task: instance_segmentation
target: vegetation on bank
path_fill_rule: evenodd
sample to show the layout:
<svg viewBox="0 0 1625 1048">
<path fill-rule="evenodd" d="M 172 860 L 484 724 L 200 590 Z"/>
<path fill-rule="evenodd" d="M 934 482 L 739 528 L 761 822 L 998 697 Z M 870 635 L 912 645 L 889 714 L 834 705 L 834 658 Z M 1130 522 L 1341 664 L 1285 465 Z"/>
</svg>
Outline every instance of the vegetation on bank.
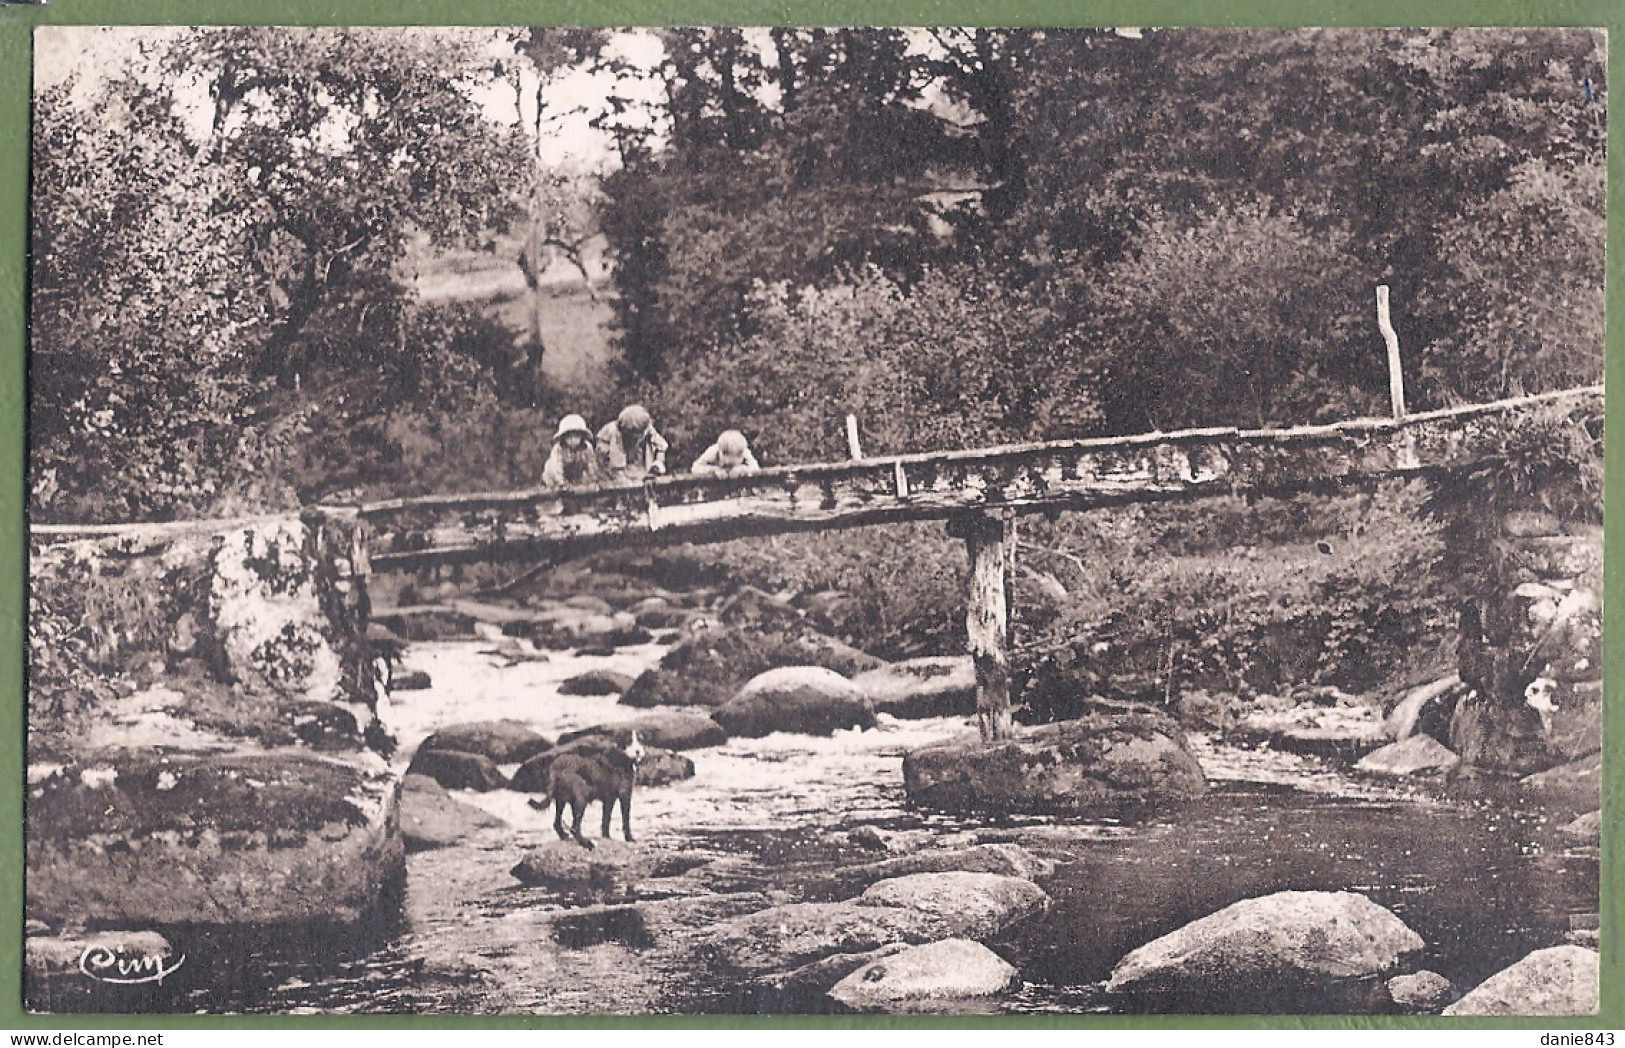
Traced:
<svg viewBox="0 0 1625 1048">
<path fill-rule="evenodd" d="M 1455 642 L 1455 580 L 1438 568 L 1444 552 L 1442 526 L 1421 514 L 1425 485 L 1387 484 L 1369 493 L 1254 500 L 1225 498 L 1192 505 L 1133 507 L 1065 515 L 1052 523 L 1039 515 L 1018 520 L 1011 606 L 1017 670 L 1053 680 L 1055 695 L 1027 695 L 1034 717 L 1064 713 L 1085 694 L 1166 703 L 1186 690 L 1247 695 L 1320 685 L 1356 692 L 1399 686 L 1450 672 Z M 964 542 L 949 537 L 941 524 L 925 523 L 833 533 L 744 540 L 667 554 L 663 577 L 736 579 L 772 592 L 831 596 L 809 602 L 814 625 L 887 659 L 963 652 L 967 569 Z"/>
</svg>

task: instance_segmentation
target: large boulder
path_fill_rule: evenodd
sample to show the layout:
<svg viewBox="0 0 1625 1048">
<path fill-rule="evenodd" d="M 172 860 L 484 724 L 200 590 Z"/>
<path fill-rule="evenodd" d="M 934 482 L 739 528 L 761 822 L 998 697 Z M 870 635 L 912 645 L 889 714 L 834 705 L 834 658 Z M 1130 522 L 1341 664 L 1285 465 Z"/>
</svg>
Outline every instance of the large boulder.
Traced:
<svg viewBox="0 0 1625 1048">
<path fill-rule="evenodd" d="M 505 821 L 480 809 L 451 797 L 441 785 L 433 779 L 419 774 L 409 774 L 401 781 L 400 822 L 402 836 L 409 852 L 449 846 L 464 840 L 479 829 L 506 826 Z"/>
<path fill-rule="evenodd" d="M 561 734 L 557 742 L 563 745 L 588 736 L 609 737 L 624 745 L 635 730 L 644 745 L 671 750 L 686 750 L 721 745 L 727 741 L 727 734 L 715 720 L 704 714 L 676 712 L 646 714 L 610 724 L 596 725 L 588 728 Z"/>
<path fill-rule="evenodd" d="M 437 750 L 477 754 L 497 764 L 520 763 L 549 749 L 551 745 L 547 739 L 520 722 L 512 720 L 498 720 L 458 724 L 438 729 L 420 744 L 418 753 Z"/>
<path fill-rule="evenodd" d="M 773 668 L 802 665 L 821 666 L 845 675 L 881 666 L 883 661 L 806 630 L 798 634 L 758 633 L 746 629 L 720 628 L 700 631 L 677 644 L 663 656 L 659 664 L 641 674 L 621 696 L 621 703 L 635 707 L 666 706 L 721 706 L 732 698 L 741 685 L 757 675 Z"/>
<path fill-rule="evenodd" d="M 636 785 L 646 787 L 657 787 L 692 778 L 695 773 L 695 764 L 690 758 L 668 750 L 649 748 L 636 767 Z"/>
<path fill-rule="evenodd" d="M 407 641 L 429 641 L 470 638 L 474 636 L 477 619 L 456 609 L 440 605 L 409 605 L 374 609 L 371 619 Z"/>
<path fill-rule="evenodd" d="M 613 615 L 616 609 L 610 602 L 601 597 L 594 594 L 577 594 L 566 598 L 562 602 L 564 606 L 605 615 Z"/>
<path fill-rule="evenodd" d="M 229 926 L 315 923 L 342 927 L 367 922 L 404 882 L 404 848 L 398 826 L 395 779 L 382 760 L 342 760 L 299 750 L 199 755 L 128 751 L 85 754 L 72 763 L 31 773 L 28 800 L 26 916 L 54 927 L 88 920 L 110 927 Z"/>
<path fill-rule="evenodd" d="M 796 666 L 770 670 L 753 678 L 728 702 L 713 712 L 712 717 L 730 736 L 759 737 L 775 732 L 787 732 L 828 735 L 839 729 L 875 727 L 876 722 L 873 708 L 848 680 L 830 670 L 814 666 Z"/>
<path fill-rule="evenodd" d="M 1582 759 L 1526 776 L 1520 780 L 1520 787 L 1537 795 L 1546 802 L 1567 805 L 1571 811 L 1580 811 L 1596 808 L 1600 805 L 1602 773 L 1602 754 L 1596 753 Z"/>
<path fill-rule="evenodd" d="M 787 970 L 836 954 L 860 953 L 894 943 L 920 944 L 959 934 L 950 923 L 928 913 L 900 907 L 864 905 L 851 900 L 839 902 L 784 904 L 716 923 L 703 943 L 704 950 L 724 967 L 745 973 L 757 974 Z"/>
<path fill-rule="evenodd" d="M 29 667 L 30 675 L 25 914 L 31 928 L 57 929 L 69 947 L 80 929 L 176 929 L 174 964 L 199 940 L 246 928 L 325 927 L 359 944 L 399 905 L 406 874 L 395 778 L 377 751 L 390 747 L 374 715 L 382 685 L 367 631 L 362 551 L 354 515 L 310 513 L 237 523 L 203 522 L 119 527 L 81 538 L 35 535 L 30 564 Z M 95 1008 L 155 1010 L 156 982 L 117 990 Z M 31 982 L 31 1006 L 81 1010 Z M 113 958 L 151 973 L 161 950 Z M 195 965 L 162 986 L 177 992 L 202 972 Z"/>
<path fill-rule="evenodd" d="M 671 606 L 661 598 L 651 598 L 628 610 L 634 615 L 637 626 L 650 631 L 679 629 L 703 617 L 700 613 L 689 609 Z"/>
<path fill-rule="evenodd" d="M 364 626 L 364 594 L 356 579 L 354 524 L 312 513 L 305 517 L 275 517 L 213 532 L 218 523 L 174 528 L 133 525 L 113 533 L 66 540 L 36 536 L 30 550 L 29 675 L 29 735 L 33 751 L 60 743 L 64 752 L 82 748 L 85 731 L 103 719 L 102 703 L 122 691 L 113 682 L 137 672 L 148 675 L 141 683 L 168 686 L 183 697 L 175 718 L 205 722 L 204 730 L 241 738 L 259 738 L 262 722 L 277 720 L 271 707 L 292 701 L 343 704 L 363 733 L 372 727 L 377 677 Z M 194 687 L 170 671 L 183 666 L 199 667 L 205 686 Z M 217 702 L 215 688 L 228 688 L 231 702 Z"/>
<path fill-rule="evenodd" d="M 1291 993 L 1325 980 L 1354 980 L 1378 975 L 1395 967 L 1402 955 L 1424 947 L 1424 941 L 1395 915 L 1361 895 L 1347 892 L 1286 891 L 1238 902 L 1176 930 L 1132 951 L 1114 967 L 1106 988 L 1109 992 L 1153 996 L 1176 993 L 1186 997 L 1242 1003 Z"/>
<path fill-rule="evenodd" d="M 574 696 L 597 696 L 623 693 L 635 679 L 628 675 L 606 670 L 592 670 L 574 676 L 561 682 L 558 688 L 560 694 Z"/>
<path fill-rule="evenodd" d="M 637 626 L 634 617 L 624 612 L 609 612 L 556 603 L 526 612 L 523 617 L 503 625 L 503 632 L 512 637 L 523 637 L 542 648 L 569 648 L 582 646 L 612 649 L 616 647 L 647 642 L 652 636 Z"/>
<path fill-rule="evenodd" d="M 747 986 L 743 1002 L 747 1006 L 742 1010 L 758 1014 L 804 1014 L 827 1009 L 827 992 L 837 983 L 848 975 L 872 962 L 911 948 L 908 944 L 898 942 L 857 953 L 836 953 L 785 972 L 776 972 L 757 977 Z"/>
<path fill-rule="evenodd" d="M 717 610 L 717 618 L 727 626 L 749 628 L 761 632 L 795 631 L 800 628 L 803 613 L 786 598 L 766 592 L 754 586 L 744 585 L 722 602 Z"/>
<path fill-rule="evenodd" d="M 1415 1012 L 1430 1012 L 1436 1010 L 1448 1000 L 1453 989 L 1448 979 L 1432 971 L 1423 970 L 1415 973 L 1393 977 L 1385 985 L 1393 1002 L 1405 1010 Z"/>
<path fill-rule="evenodd" d="M 802 594 L 795 599 L 807 621 L 825 634 L 840 635 L 851 632 L 848 628 L 861 613 L 863 603 L 849 592 L 831 589 Z"/>
<path fill-rule="evenodd" d="M 1206 791 L 1206 778 L 1173 721 L 1157 714 L 1124 714 L 1094 714 L 1080 719 L 1025 729 L 1008 739 L 985 744 L 975 736 L 910 752 L 903 762 L 905 784 L 910 801 L 926 807 L 965 812 L 1118 813 L 1142 810 L 1199 796 Z"/>
<path fill-rule="evenodd" d="M 568 896 L 601 899 L 625 896 L 654 871 L 656 858 L 644 848 L 612 838 L 592 838 L 594 847 L 588 849 L 573 841 L 550 841 L 527 853 L 510 872 L 525 885 L 545 887 Z"/>
<path fill-rule="evenodd" d="M 452 750 L 420 750 L 415 755 L 408 769 L 408 774 L 428 777 L 447 789 L 464 789 L 482 792 L 510 787 L 509 780 L 490 758 L 478 754 Z"/>
<path fill-rule="evenodd" d="M 852 685 L 868 699 L 876 711 L 905 719 L 931 717 L 968 715 L 975 712 L 977 688 L 973 660 L 968 656 L 928 657 L 905 660 L 860 673 L 852 678 Z"/>
<path fill-rule="evenodd" d="M 347 690 L 363 701 L 371 700 L 370 687 L 344 681 L 346 671 L 371 669 L 359 617 L 352 612 L 360 598 L 348 577 L 355 567 L 348 556 L 351 544 L 334 531 L 341 525 L 313 516 L 307 520 L 265 521 L 222 537 L 214 549 L 207 617 L 212 619 L 214 639 L 233 680 L 286 695 L 328 701 Z"/>
<path fill-rule="evenodd" d="M 959 872 L 995 874 L 1032 880 L 1049 875 L 1055 866 L 1052 862 L 1034 855 L 1021 845 L 1007 843 L 992 843 L 953 848 L 936 848 L 854 866 L 843 867 L 812 883 L 809 890 L 821 895 L 849 894 L 877 881 L 923 873 Z"/>
<path fill-rule="evenodd" d="M 1457 705 L 1448 732 L 1450 748 L 1460 755 L 1465 764 L 1497 772 L 1521 775 L 1534 773 L 1571 759 L 1579 754 L 1554 752 L 1540 711 L 1523 702 L 1507 704 L 1475 692 L 1463 698 Z"/>
<path fill-rule="evenodd" d="M 914 948 L 903 942 L 887 942 L 886 946 L 874 947 L 873 951 L 864 951 L 859 954 L 833 954 L 784 972 L 776 972 L 756 979 L 756 989 L 771 994 L 781 994 L 787 998 L 803 998 L 828 993 L 831 986 L 870 962 Z"/>
<path fill-rule="evenodd" d="M 1578 946 L 1565 945 L 1535 951 L 1507 968 L 1493 975 L 1443 1011 L 1445 1015 L 1529 1015 L 1542 1016 L 1589 1015 L 1598 1012 L 1600 1000 L 1600 959 L 1597 951 Z"/>
<path fill-rule="evenodd" d="M 894 943 L 920 944 L 955 937 L 990 938 L 1047 906 L 1048 897 L 1029 882 L 1015 878 L 978 874 L 923 874 L 873 884 L 860 898 L 837 902 L 806 902 L 781 905 L 718 923 L 706 938 L 705 949 L 725 967 L 749 973 L 783 971 L 836 954 L 860 953 Z"/>
<path fill-rule="evenodd" d="M 279 711 L 281 718 L 296 739 L 314 749 L 332 751 L 353 751 L 362 748 L 363 740 L 357 720 L 351 710 L 337 703 L 307 700 L 291 700 L 280 705 Z"/>
<path fill-rule="evenodd" d="M 648 613 L 668 610 L 673 607 L 672 601 L 668 597 L 660 595 L 651 595 L 637 600 L 628 605 L 623 609 L 635 617 Z"/>
<path fill-rule="evenodd" d="M 895 954 L 873 960 L 841 979 L 828 991 L 831 998 L 857 1011 L 893 1011 L 912 1003 L 992 996 L 1006 991 L 1017 979 L 1017 970 L 982 944 L 964 939 L 950 939 L 902 950 Z"/>
<path fill-rule="evenodd" d="M 880 881 L 867 888 L 856 900 L 861 904 L 906 908 L 931 915 L 956 928 L 956 934 L 974 938 L 989 937 L 1018 922 L 1044 910 L 1049 905 L 1049 896 L 1030 880 L 998 874 L 961 872 L 912 874 Z"/>
<path fill-rule="evenodd" d="M 1459 764 L 1459 758 L 1441 743 L 1426 734 L 1416 734 L 1379 748 L 1366 755 L 1355 764 L 1355 770 L 1367 774 L 1391 777 L 1401 777 L 1449 772 Z"/>
<path fill-rule="evenodd" d="M 404 670 L 397 673 L 391 674 L 388 684 L 390 692 L 399 692 L 419 690 L 429 690 L 432 686 L 432 681 L 428 672 L 421 670 Z"/>
<path fill-rule="evenodd" d="M 802 664 L 823 666 L 848 678 L 886 665 L 883 660 L 841 640 L 810 630 L 804 630 L 794 636 L 793 647 L 803 655 L 796 661 Z"/>
</svg>

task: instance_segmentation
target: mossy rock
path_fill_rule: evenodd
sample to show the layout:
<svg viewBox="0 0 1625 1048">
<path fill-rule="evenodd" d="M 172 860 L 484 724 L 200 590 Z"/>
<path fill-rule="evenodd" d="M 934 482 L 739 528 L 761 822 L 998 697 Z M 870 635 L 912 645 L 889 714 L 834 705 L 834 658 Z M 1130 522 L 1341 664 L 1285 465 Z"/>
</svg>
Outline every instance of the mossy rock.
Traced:
<svg viewBox="0 0 1625 1048">
<path fill-rule="evenodd" d="M 948 811 L 1119 815 L 1152 810 L 1203 795 L 1208 782 L 1177 725 L 1165 715 L 1141 714 L 1102 714 L 1019 731 L 1014 737 L 986 744 L 977 736 L 913 751 L 905 757 L 903 769 L 907 794 L 914 804 Z"/>
<path fill-rule="evenodd" d="M 680 642 L 663 656 L 659 665 L 642 673 L 621 696 L 621 703 L 636 707 L 663 705 L 717 707 L 729 701 L 745 682 L 770 669 L 804 665 L 824 667 L 844 676 L 883 665 L 882 661 L 829 638 L 807 632 L 795 636 L 722 628 L 703 631 Z"/>
<path fill-rule="evenodd" d="M 355 758 L 326 757 L 297 749 L 251 754 L 192 755 L 118 751 L 83 754 L 73 762 L 32 778 L 26 846 L 26 915 L 51 925 L 91 921 L 105 927 L 319 923 L 342 926 L 366 922 L 404 880 L 404 850 L 396 819 L 396 781 L 380 759 L 364 754 Z"/>
</svg>

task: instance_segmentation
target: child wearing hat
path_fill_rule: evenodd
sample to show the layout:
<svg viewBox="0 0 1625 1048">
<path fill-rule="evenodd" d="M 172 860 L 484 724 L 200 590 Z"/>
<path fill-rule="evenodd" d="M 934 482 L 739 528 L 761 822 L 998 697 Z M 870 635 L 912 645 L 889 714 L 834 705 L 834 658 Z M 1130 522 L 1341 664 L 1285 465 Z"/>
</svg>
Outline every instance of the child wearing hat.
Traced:
<svg viewBox="0 0 1625 1048">
<path fill-rule="evenodd" d="M 601 483 L 606 477 L 592 443 L 593 434 L 582 416 L 570 413 L 561 420 L 552 441 L 552 447 L 542 474 L 542 482 L 546 487 L 553 488 Z"/>
<path fill-rule="evenodd" d="M 624 480 L 642 480 L 645 476 L 665 474 L 665 453 L 670 445 L 655 429 L 648 411 L 639 404 L 625 407 L 616 420 L 605 425 L 596 435 L 597 450 L 611 476 Z"/>
</svg>

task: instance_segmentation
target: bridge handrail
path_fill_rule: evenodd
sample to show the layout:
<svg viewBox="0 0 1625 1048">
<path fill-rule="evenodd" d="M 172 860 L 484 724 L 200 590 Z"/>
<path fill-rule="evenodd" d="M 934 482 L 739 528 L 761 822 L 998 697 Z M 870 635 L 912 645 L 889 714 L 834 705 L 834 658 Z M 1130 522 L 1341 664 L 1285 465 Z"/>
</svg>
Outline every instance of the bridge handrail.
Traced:
<svg viewBox="0 0 1625 1048">
<path fill-rule="evenodd" d="M 559 502 L 567 509 L 623 501 L 641 503 L 660 501 L 663 491 L 676 496 L 696 490 L 726 494 L 862 476 L 877 476 L 916 466 L 940 465 L 1081 451 L 1126 450 L 1152 445 L 1175 447 L 1218 440 L 1279 443 L 1335 437 L 1375 436 L 1442 421 L 1463 421 L 1547 404 L 1603 398 L 1604 386 L 1600 384 L 1410 414 L 1401 419 L 1378 417 L 1279 429 L 1209 427 L 1108 437 L 1080 438 L 943 451 L 903 453 L 836 462 L 818 462 L 766 467 L 753 473 L 728 476 L 676 474 L 639 483 L 558 489 L 536 488 L 413 496 L 360 503 L 325 504 L 303 508 L 336 516 L 354 516 L 374 521 L 411 511 L 499 509 L 550 500 Z M 288 517 L 290 513 L 265 513 L 232 517 L 104 524 L 29 524 L 28 535 L 52 542 L 115 536 L 167 535 L 242 527 Z"/>
<path fill-rule="evenodd" d="M 1460 421 L 1568 400 L 1580 401 L 1603 396 L 1604 387 L 1600 384 L 1405 415 L 1403 419 L 1372 417 L 1280 429 L 1243 429 L 1235 427 L 1208 427 L 1107 437 L 1077 438 L 940 451 L 902 453 L 835 462 L 817 462 L 765 467 L 752 473 L 729 476 L 674 474 L 626 484 L 557 488 L 531 488 L 404 497 L 330 508 L 358 513 L 363 519 L 374 520 L 409 511 L 498 509 L 548 499 L 571 505 L 601 504 L 619 499 L 660 501 L 660 492 L 750 490 L 892 472 L 898 467 L 941 465 L 1023 456 L 1193 444 L 1222 440 L 1277 443 L 1382 434 L 1443 421 Z"/>
</svg>

